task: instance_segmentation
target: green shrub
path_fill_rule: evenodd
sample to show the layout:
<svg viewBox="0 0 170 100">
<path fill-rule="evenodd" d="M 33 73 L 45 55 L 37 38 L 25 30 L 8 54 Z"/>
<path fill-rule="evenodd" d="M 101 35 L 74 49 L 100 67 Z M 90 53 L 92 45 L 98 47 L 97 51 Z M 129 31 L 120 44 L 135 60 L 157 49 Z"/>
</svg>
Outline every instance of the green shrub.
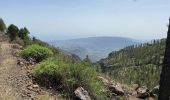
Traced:
<svg viewBox="0 0 170 100">
<path fill-rule="evenodd" d="M 98 98 L 102 99 L 106 98 L 106 93 L 102 90 L 104 90 L 104 86 L 98 79 L 98 73 L 94 67 L 90 66 L 85 62 L 81 62 L 74 64 L 67 64 L 64 62 L 60 60 L 58 60 L 54 58 L 50 58 L 46 60 L 37 65 L 33 70 L 33 75 L 38 83 L 47 87 L 52 87 L 56 89 L 60 90 L 60 92 L 64 92 L 68 95 L 67 96 L 74 98 L 73 94 L 76 88 L 80 87 L 81 86 L 87 90 L 93 98 Z"/>
<path fill-rule="evenodd" d="M 17 26 L 13 24 L 12 24 L 8 27 L 7 34 L 10 38 L 12 42 L 14 40 L 15 40 L 18 35 L 19 30 Z"/>
<path fill-rule="evenodd" d="M 29 35 L 30 33 L 26 27 L 22 28 L 21 28 L 18 33 L 18 37 L 19 37 L 24 40 L 29 39 L 28 33 Z"/>
<path fill-rule="evenodd" d="M 52 54 L 53 56 L 53 52 L 49 49 L 45 47 L 35 44 L 31 44 L 33 45 L 30 45 L 24 49 L 21 53 L 21 56 L 27 59 L 30 58 L 32 58 L 38 62 L 42 61 L 42 60 L 51 56 Z"/>
</svg>

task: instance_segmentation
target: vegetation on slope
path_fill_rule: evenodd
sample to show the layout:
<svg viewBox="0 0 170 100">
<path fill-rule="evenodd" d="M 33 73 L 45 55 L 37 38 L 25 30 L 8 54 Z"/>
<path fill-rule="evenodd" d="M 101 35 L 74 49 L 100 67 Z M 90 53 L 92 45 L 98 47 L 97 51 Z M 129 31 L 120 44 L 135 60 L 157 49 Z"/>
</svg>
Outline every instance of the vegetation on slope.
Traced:
<svg viewBox="0 0 170 100">
<path fill-rule="evenodd" d="M 104 59 L 103 59 L 100 61 L 99 62 L 101 66 L 102 72 L 106 73 L 112 77 L 113 79 L 118 81 L 122 83 L 131 84 L 135 83 L 136 84 L 145 85 L 149 87 L 150 88 L 154 87 L 154 86 L 159 84 L 159 78 L 162 66 L 164 53 L 165 47 L 165 39 L 160 39 L 162 40 L 155 40 L 150 43 L 148 43 L 137 45 L 133 45 L 125 48 L 118 51 L 113 52 L 109 54 L 108 58 Z"/>
<path fill-rule="evenodd" d="M 28 45 L 21 53 L 23 57 L 30 57 L 35 59 L 38 58 L 44 58 L 39 61 L 43 60 L 43 61 L 36 65 L 32 72 L 36 82 L 43 86 L 47 87 L 48 88 L 52 87 L 53 89 L 62 92 L 60 93 L 64 93 L 65 97 L 74 98 L 74 92 L 76 88 L 81 87 L 85 88 L 90 94 L 92 98 L 103 98 L 103 99 L 107 97 L 107 95 L 106 91 L 102 91 L 104 90 L 104 86 L 98 78 L 99 73 L 98 73 L 97 69 L 93 66 L 92 66 L 91 62 L 88 57 L 83 61 L 75 62 L 74 63 L 63 59 L 61 54 L 55 53 L 53 53 L 51 49 L 44 46 L 42 46 L 43 44 L 42 42 L 41 46 L 37 44 Z M 41 57 L 43 53 L 43 55 L 49 55 Z M 60 54 L 60 58 L 59 56 Z"/>
<path fill-rule="evenodd" d="M 36 82 L 45 87 L 55 90 L 59 91 L 59 93 L 64 94 L 65 97 L 71 99 L 75 99 L 74 91 L 79 87 L 83 87 L 87 91 L 93 99 L 105 100 L 110 98 L 111 93 L 106 91 L 106 88 L 98 77 L 100 73 L 98 67 L 93 66 L 90 61 L 88 55 L 84 61 L 78 61 L 71 55 L 64 54 L 61 50 L 50 45 L 35 38 L 36 37 L 30 38 L 29 36 L 29 32 L 26 27 L 19 29 L 16 25 L 11 24 L 7 30 L 2 30 L 8 35 L 11 40 L 11 42 L 15 42 L 20 44 L 25 47 L 21 54 L 24 58 L 32 58 L 39 62 L 32 70 L 32 74 Z M 108 58 L 104 59 L 99 62 L 101 66 L 102 72 L 109 74 L 113 79 L 123 83 L 131 84 L 136 83 L 142 85 L 147 85 L 148 87 L 152 87 L 158 84 L 160 71 L 161 68 L 165 45 L 165 39 L 154 41 L 151 43 L 130 46 L 118 51 L 111 53 Z"/>
<path fill-rule="evenodd" d="M 21 53 L 22 57 L 28 59 L 28 58 L 32 58 L 37 62 L 39 62 L 46 58 L 47 58 L 53 55 L 53 52 L 49 49 L 45 47 L 35 44 L 31 44 L 33 45 L 30 45 L 24 49 Z"/>
<path fill-rule="evenodd" d="M 40 84 L 44 86 L 51 87 L 54 89 L 56 89 L 63 93 L 65 93 L 65 95 L 71 97 L 73 100 L 74 96 L 74 92 L 78 87 L 82 87 L 86 89 L 90 94 L 93 98 L 98 98 L 102 99 L 106 98 L 106 95 L 104 93 L 104 87 L 102 83 L 98 80 L 98 77 L 99 73 L 97 72 L 95 67 L 91 67 L 93 66 L 89 63 L 85 61 L 79 62 L 73 64 L 69 64 L 62 61 L 58 59 L 54 58 L 50 58 L 46 60 L 35 66 L 35 67 L 33 70 L 33 75 L 39 83 Z"/>
<path fill-rule="evenodd" d="M 91 62 L 88 57 L 84 60 L 80 61 L 74 58 L 74 56 L 65 54 L 60 50 L 50 45 L 35 38 L 35 37 L 31 38 L 29 37 L 29 33 L 30 33 L 27 28 L 23 28 L 19 29 L 16 25 L 12 24 L 7 28 L 6 33 L 6 35 L 10 38 L 11 42 L 19 43 L 21 45 L 25 47 L 21 53 L 21 55 L 24 59 L 28 60 L 32 59 L 39 63 L 39 64 L 35 65 L 35 66 L 32 71 L 32 74 L 34 78 L 34 81 L 47 88 L 51 88 L 58 91 L 62 94 L 67 98 L 75 99 L 75 95 L 74 92 L 78 87 L 82 87 L 87 90 L 92 98 L 99 99 L 103 99 L 107 98 L 107 94 L 105 90 L 105 88 L 103 84 L 98 78 L 99 73 L 98 72 L 96 68 L 91 63 Z"/>
</svg>

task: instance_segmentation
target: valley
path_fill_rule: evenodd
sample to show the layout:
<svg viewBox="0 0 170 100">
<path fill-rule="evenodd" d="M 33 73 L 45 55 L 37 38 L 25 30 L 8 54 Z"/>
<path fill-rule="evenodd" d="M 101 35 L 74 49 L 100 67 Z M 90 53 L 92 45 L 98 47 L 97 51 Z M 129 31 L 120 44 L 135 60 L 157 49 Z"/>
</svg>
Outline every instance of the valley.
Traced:
<svg viewBox="0 0 170 100">
<path fill-rule="evenodd" d="M 116 51 L 125 47 L 128 46 L 135 44 L 139 44 L 140 42 L 136 40 L 128 38 L 120 37 L 91 37 L 87 38 L 84 38 L 68 40 L 58 40 L 50 41 L 49 43 L 66 51 L 67 52 L 69 52 L 78 56 L 82 59 L 83 59 L 88 55 L 92 62 L 95 62 L 103 58 L 107 57 L 110 52 L 115 51 Z"/>
<path fill-rule="evenodd" d="M 95 63 L 91 60 L 90 56 L 80 59 L 77 55 L 65 50 L 63 50 L 51 44 L 49 44 L 38 39 L 29 37 L 29 31 L 25 28 L 20 28 L 19 31 L 15 31 L 18 27 L 12 24 L 8 28 L 8 33 L 0 32 L 1 49 L 0 54 L 3 57 L 0 59 L 1 65 L 1 72 L 0 70 L 1 75 L 0 80 L 2 84 L 0 89 L 1 93 L 0 99 L 5 100 L 5 99 L 14 100 L 56 100 L 60 99 L 67 100 L 91 100 L 93 99 L 98 100 L 121 99 L 126 100 L 143 99 L 156 100 L 158 95 L 159 85 L 159 79 L 165 47 L 165 39 L 157 40 L 147 43 L 139 43 L 127 38 L 113 37 L 95 37 L 86 39 L 74 40 L 73 44 L 75 43 L 79 43 L 85 47 L 90 48 L 96 48 L 98 49 L 108 47 L 117 48 L 117 50 L 110 53 L 107 57 L 102 59 Z M 16 35 L 12 34 L 14 32 L 17 32 Z M 77 48 L 77 44 L 75 47 Z M 26 35 L 19 35 L 24 34 Z"/>
</svg>

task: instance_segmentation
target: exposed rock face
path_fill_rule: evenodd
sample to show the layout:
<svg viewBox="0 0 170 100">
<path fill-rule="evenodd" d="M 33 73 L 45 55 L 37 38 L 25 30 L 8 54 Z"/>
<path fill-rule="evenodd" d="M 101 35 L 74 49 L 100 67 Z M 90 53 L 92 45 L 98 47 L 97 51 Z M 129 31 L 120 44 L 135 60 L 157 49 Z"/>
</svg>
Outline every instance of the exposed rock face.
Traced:
<svg viewBox="0 0 170 100">
<path fill-rule="evenodd" d="M 88 92 L 82 87 L 78 87 L 80 88 L 77 88 L 74 92 L 77 98 L 81 100 L 91 100 L 91 99 Z"/>
<path fill-rule="evenodd" d="M 118 95 L 122 95 L 120 96 L 124 95 L 124 90 L 122 88 L 120 83 L 114 82 L 111 80 L 109 80 L 105 78 L 100 76 L 99 78 L 110 91 Z"/>
<path fill-rule="evenodd" d="M 147 87 L 143 86 L 141 88 L 140 86 L 137 90 L 137 97 L 140 98 L 144 98 L 142 99 L 147 98 L 149 97 L 149 89 Z"/>
</svg>

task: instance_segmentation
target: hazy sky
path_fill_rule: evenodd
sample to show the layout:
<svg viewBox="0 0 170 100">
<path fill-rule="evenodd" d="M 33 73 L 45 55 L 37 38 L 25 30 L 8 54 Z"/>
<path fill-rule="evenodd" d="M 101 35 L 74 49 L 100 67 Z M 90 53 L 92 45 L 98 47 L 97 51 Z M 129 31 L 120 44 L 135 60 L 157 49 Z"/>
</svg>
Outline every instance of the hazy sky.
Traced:
<svg viewBox="0 0 170 100">
<path fill-rule="evenodd" d="M 41 39 L 45 40 L 66 39 L 83 37 L 102 36 L 118 36 L 129 37 L 137 39 L 152 39 L 166 37 L 168 19 L 170 16 L 170 0 L 111 0 L 0 0 L 0 15 L 8 25 L 12 23 L 17 24 L 20 28 L 25 26 L 30 30 L 31 34 Z"/>
</svg>

